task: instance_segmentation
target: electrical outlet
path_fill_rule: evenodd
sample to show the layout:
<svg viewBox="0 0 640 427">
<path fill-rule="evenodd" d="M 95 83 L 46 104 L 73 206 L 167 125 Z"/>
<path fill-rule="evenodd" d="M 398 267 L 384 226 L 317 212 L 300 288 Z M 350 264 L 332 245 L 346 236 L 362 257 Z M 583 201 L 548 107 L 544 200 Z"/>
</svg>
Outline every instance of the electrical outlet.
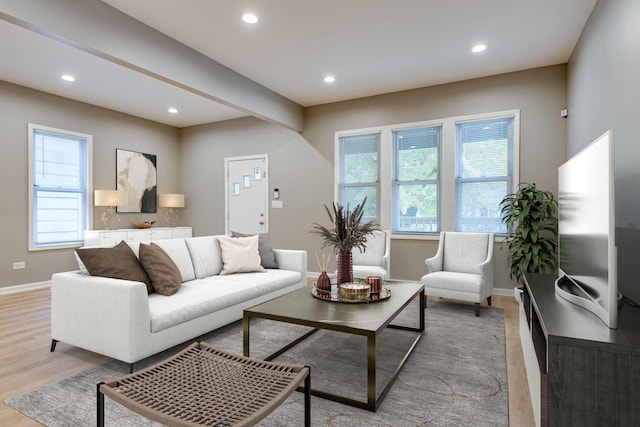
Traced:
<svg viewBox="0 0 640 427">
<path fill-rule="evenodd" d="M 14 262 L 13 265 L 13 270 L 25 269 L 26 267 L 26 262 L 22 261 L 23 262 Z"/>
</svg>

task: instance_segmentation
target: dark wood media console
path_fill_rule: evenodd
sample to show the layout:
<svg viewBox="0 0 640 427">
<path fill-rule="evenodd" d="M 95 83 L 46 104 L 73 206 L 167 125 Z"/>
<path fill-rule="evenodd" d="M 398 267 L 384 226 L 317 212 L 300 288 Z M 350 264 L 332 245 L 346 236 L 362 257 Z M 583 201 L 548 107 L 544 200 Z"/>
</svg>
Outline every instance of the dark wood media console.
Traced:
<svg viewBox="0 0 640 427">
<path fill-rule="evenodd" d="M 618 311 L 618 329 L 610 329 L 592 313 L 559 297 L 555 292 L 554 275 L 527 274 L 522 298 L 523 307 L 540 374 L 540 421 L 542 426 L 560 427 L 575 426 L 640 426 L 640 309 L 623 304 Z M 530 338 L 522 336 L 523 341 Z"/>
</svg>

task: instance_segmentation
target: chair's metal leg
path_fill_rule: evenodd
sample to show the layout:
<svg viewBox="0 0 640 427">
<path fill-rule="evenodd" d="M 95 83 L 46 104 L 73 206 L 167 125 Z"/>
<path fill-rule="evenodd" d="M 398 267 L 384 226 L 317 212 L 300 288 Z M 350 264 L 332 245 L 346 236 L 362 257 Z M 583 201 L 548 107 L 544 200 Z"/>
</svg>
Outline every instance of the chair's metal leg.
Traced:
<svg viewBox="0 0 640 427">
<path fill-rule="evenodd" d="M 479 317 L 480 307 L 480 303 L 475 303 L 475 316 L 478 317 Z"/>
<path fill-rule="evenodd" d="M 50 352 L 54 352 L 56 347 L 56 345 L 58 342 L 58 340 L 52 339 L 51 343 Z"/>
<path fill-rule="evenodd" d="M 490 296 L 488 297 L 487 298 L 487 302 L 490 307 L 491 305 L 491 299 L 492 297 Z"/>
<path fill-rule="evenodd" d="M 310 379 L 311 375 L 310 370 L 311 370 L 310 366 L 306 366 L 308 370 L 308 374 L 305 380 L 305 389 L 304 393 L 305 393 L 304 399 L 305 411 L 305 427 L 311 427 L 311 404 L 310 399 L 311 395 L 310 392 L 311 388 L 310 383 Z"/>
<path fill-rule="evenodd" d="M 100 388 L 103 383 L 105 382 L 101 382 L 97 384 L 97 426 L 100 427 L 104 427 L 104 395 L 101 391 Z"/>
</svg>

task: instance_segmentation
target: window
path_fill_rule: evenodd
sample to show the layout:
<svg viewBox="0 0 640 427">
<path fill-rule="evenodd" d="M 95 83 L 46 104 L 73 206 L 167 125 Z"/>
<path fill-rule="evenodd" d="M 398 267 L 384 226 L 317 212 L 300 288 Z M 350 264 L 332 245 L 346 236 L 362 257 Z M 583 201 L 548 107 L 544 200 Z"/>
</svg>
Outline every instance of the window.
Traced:
<svg viewBox="0 0 640 427">
<path fill-rule="evenodd" d="M 353 205 L 368 196 L 367 218 L 377 221 L 384 228 L 408 238 L 416 238 L 446 230 L 480 232 L 507 233 L 500 217 L 499 205 L 504 196 L 512 192 L 518 181 L 519 110 L 499 112 L 356 130 L 336 132 L 336 200 Z"/>
<path fill-rule="evenodd" d="M 435 232 L 439 230 L 440 156 L 440 145 L 441 125 L 421 128 L 397 130 L 393 131 L 394 153 L 395 162 L 393 187 L 394 225 L 393 230 L 403 232 Z"/>
<path fill-rule="evenodd" d="M 456 231 L 506 233 L 507 231 L 501 220 L 499 206 L 501 200 L 512 191 L 513 128 L 514 117 L 491 119 L 456 123 Z"/>
<path fill-rule="evenodd" d="M 363 220 L 379 222 L 379 169 L 380 133 L 369 133 L 365 134 L 344 136 L 339 138 L 338 143 L 340 163 L 338 180 L 338 199 L 342 205 L 349 205 L 351 209 L 367 198 L 364 212 Z"/>
<path fill-rule="evenodd" d="M 29 250 L 38 250 L 82 245 L 84 234 L 91 219 L 91 212 L 89 204 L 91 168 L 91 149 L 92 139 L 90 135 L 29 124 L 29 210 L 31 214 L 29 232 Z"/>
</svg>

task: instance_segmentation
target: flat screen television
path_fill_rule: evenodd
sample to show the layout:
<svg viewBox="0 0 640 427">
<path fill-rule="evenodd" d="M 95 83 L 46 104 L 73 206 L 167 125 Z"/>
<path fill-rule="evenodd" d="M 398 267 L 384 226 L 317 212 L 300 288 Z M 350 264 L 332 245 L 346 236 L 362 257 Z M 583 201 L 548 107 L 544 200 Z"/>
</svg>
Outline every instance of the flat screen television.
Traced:
<svg viewBox="0 0 640 427">
<path fill-rule="evenodd" d="M 612 131 L 608 131 L 559 167 L 558 179 L 558 228 L 559 276 L 556 282 L 556 293 L 567 300 L 592 312 L 610 328 L 617 328 L 618 293 L 617 288 L 617 267 L 615 237 L 614 147 Z"/>
</svg>

